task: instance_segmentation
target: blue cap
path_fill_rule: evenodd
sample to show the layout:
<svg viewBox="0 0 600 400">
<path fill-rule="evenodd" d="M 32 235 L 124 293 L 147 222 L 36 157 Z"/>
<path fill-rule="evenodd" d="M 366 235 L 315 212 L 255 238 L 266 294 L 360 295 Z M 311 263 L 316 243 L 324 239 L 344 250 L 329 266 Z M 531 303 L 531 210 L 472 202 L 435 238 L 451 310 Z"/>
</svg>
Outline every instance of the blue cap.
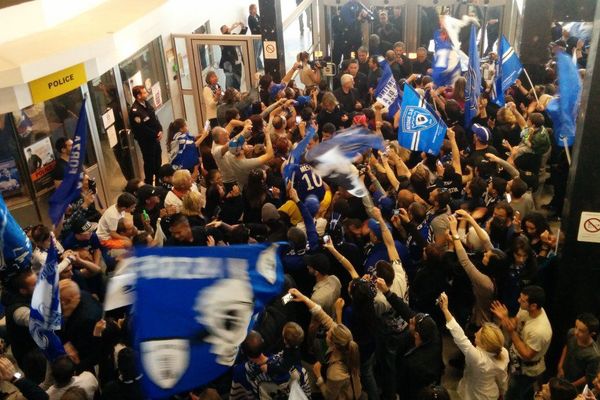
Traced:
<svg viewBox="0 0 600 400">
<path fill-rule="evenodd" d="M 273 84 L 269 90 L 270 96 L 274 98 L 275 97 L 276 97 L 279 92 L 287 87 L 287 85 L 283 83 L 279 83 L 281 84 Z"/>
<path fill-rule="evenodd" d="M 313 194 L 311 194 L 306 197 L 303 203 L 304 203 L 307 208 L 309 212 L 313 217 L 317 214 L 320 207 L 320 202 L 318 198 L 318 197 Z"/>
<path fill-rule="evenodd" d="M 243 135 L 239 135 L 238 137 L 231 140 L 230 139 L 229 146 L 229 151 L 232 153 L 237 155 L 242 149 L 245 142 L 245 139 Z"/>
<path fill-rule="evenodd" d="M 479 124 L 475 123 L 472 127 L 472 131 L 479 141 L 483 143 L 488 143 L 490 139 L 490 133 L 489 129 Z"/>
<path fill-rule="evenodd" d="M 370 230 L 374 233 L 376 237 L 380 240 L 382 239 L 382 234 L 380 225 L 378 221 L 372 218 L 370 218 L 368 222 L 368 226 Z M 387 226 L 390 231 L 391 227 L 386 222 L 386 226 Z"/>
<path fill-rule="evenodd" d="M 384 196 L 379 199 L 378 204 L 379 209 L 380 209 L 383 216 L 389 218 L 393 215 L 393 212 L 395 203 L 393 199 L 387 196 Z"/>
<path fill-rule="evenodd" d="M 298 96 L 296 99 L 297 106 L 300 108 L 302 108 L 308 104 L 309 104 L 311 100 L 310 96 Z"/>
</svg>

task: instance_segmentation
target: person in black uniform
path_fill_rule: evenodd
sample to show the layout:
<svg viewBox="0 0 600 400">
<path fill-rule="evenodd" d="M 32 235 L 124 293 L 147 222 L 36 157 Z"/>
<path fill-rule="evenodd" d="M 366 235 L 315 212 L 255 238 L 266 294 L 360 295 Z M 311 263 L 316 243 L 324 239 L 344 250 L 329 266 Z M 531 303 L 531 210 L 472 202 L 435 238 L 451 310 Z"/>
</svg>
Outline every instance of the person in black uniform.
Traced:
<svg viewBox="0 0 600 400">
<path fill-rule="evenodd" d="M 155 177 L 158 184 L 158 172 L 162 164 L 160 141 L 163 133 L 163 129 L 157 117 L 153 108 L 147 100 L 148 94 L 144 86 L 139 85 L 132 88 L 132 92 L 136 100 L 132 105 L 129 111 L 129 122 L 135 138 L 139 144 L 142 154 L 144 165 L 145 183 L 152 185 Z"/>
</svg>

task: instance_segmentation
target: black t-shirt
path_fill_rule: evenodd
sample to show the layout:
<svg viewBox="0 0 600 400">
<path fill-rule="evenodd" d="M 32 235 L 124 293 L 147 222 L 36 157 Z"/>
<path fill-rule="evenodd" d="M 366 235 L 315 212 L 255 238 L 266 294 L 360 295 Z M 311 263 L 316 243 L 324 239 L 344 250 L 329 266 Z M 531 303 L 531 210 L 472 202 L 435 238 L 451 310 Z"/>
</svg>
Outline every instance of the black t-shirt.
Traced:
<svg viewBox="0 0 600 400">
<path fill-rule="evenodd" d="M 360 101 L 360 97 L 357 90 L 353 88 L 347 94 L 340 88 L 333 92 L 333 93 L 340 104 L 341 110 L 347 113 L 352 113 L 357 111 L 355 107 L 357 101 Z"/>
<path fill-rule="evenodd" d="M 68 166 L 68 162 L 61 158 L 58 158 L 56 164 L 55 168 L 52 173 L 52 176 L 54 180 L 58 181 L 62 181 L 64 178 L 64 176 Z"/>
<path fill-rule="evenodd" d="M 467 164 L 471 165 L 472 166 L 476 166 L 481 163 L 482 159 L 486 159 L 485 154 L 487 153 L 491 153 L 497 156 L 499 155 L 499 154 L 495 147 L 488 145 L 486 148 L 478 150 L 473 150 L 467 160 Z"/>
<path fill-rule="evenodd" d="M 446 188 L 451 195 L 452 199 L 460 199 L 461 197 L 463 187 L 462 180 L 462 175 L 456 173 L 447 180 L 443 178 L 438 178 L 436 181 L 436 186 L 439 187 Z"/>
<path fill-rule="evenodd" d="M 207 235 L 206 230 L 202 227 L 197 226 L 191 228 L 193 240 L 191 242 L 185 241 L 181 241 L 177 240 L 172 236 L 167 242 L 169 246 L 207 246 Z"/>
<path fill-rule="evenodd" d="M 419 60 L 414 60 L 412 63 L 412 72 L 416 74 L 426 75 L 428 73 L 428 69 L 432 68 L 431 60 L 430 62 L 427 58 L 422 62 L 417 61 Z"/>
</svg>

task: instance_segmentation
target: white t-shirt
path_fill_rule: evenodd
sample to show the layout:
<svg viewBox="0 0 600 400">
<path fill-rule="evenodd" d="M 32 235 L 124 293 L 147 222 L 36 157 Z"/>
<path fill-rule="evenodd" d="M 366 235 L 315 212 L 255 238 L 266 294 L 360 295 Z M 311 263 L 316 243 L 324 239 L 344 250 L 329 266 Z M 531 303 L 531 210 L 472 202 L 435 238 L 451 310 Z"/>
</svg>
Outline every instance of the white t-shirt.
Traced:
<svg viewBox="0 0 600 400">
<path fill-rule="evenodd" d="M 121 218 L 125 216 L 125 213 L 118 211 L 116 204 L 115 204 L 106 209 L 106 210 L 100 219 L 98 223 L 96 234 L 100 240 L 108 240 L 111 238 L 110 233 L 117 230 L 118 223 Z"/>
<path fill-rule="evenodd" d="M 394 270 L 394 279 L 390 287 L 389 286 L 390 291 L 408 303 L 409 299 L 408 292 L 408 278 L 400 260 L 396 260 L 391 263 Z M 376 312 L 379 316 L 392 308 L 383 294 L 378 290 L 374 299 Z"/>
<path fill-rule="evenodd" d="M 336 300 L 340 297 L 341 291 L 341 283 L 335 275 L 328 275 L 321 281 L 316 283 L 313 289 L 313 292 L 311 296 L 311 300 L 321 306 L 328 315 L 333 316 L 334 306 Z"/>
<path fill-rule="evenodd" d="M 242 190 L 247 184 L 249 174 L 252 169 L 258 168 L 262 165 L 261 161 L 257 158 L 252 158 L 248 159 L 244 158 L 238 158 L 233 154 L 228 152 L 224 157 L 224 161 L 225 160 L 230 172 L 234 178 L 233 181 L 237 182 L 238 185 Z M 222 172 L 223 180 L 225 182 L 232 182 L 232 180 L 226 180 L 225 176 Z"/>
<path fill-rule="evenodd" d="M 54 385 L 50 387 L 47 391 L 50 400 L 59 400 L 66 391 L 70 388 L 74 386 L 78 387 L 84 390 L 86 394 L 87 400 L 93 400 L 95 392 L 98 390 L 98 382 L 95 376 L 91 372 L 85 371 L 79 375 L 72 378 L 71 383 L 63 387 L 58 388 Z"/>
<path fill-rule="evenodd" d="M 552 328 L 548 318 L 543 308 L 540 315 L 535 318 L 530 317 L 529 313 L 525 310 L 520 309 L 516 316 L 517 320 L 517 332 L 520 338 L 533 350 L 538 353 L 533 360 L 520 362 L 523 375 L 534 377 L 542 374 L 545 370 L 545 364 L 544 357 L 549 347 L 552 336 Z M 513 344 L 510 348 L 512 360 L 517 353 Z M 535 365 L 524 365 L 525 362 L 528 364 L 538 361 Z"/>
</svg>

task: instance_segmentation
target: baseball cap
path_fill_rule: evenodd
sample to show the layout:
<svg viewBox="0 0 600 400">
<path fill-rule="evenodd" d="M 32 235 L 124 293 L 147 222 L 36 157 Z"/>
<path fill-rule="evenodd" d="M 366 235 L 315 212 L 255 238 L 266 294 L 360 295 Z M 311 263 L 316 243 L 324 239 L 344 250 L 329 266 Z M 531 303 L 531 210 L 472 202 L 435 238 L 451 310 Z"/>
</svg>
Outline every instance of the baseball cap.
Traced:
<svg viewBox="0 0 600 400">
<path fill-rule="evenodd" d="M 298 107 L 302 108 L 306 105 L 310 103 L 311 99 L 310 96 L 299 96 L 296 98 L 296 102 L 298 106 Z"/>
<path fill-rule="evenodd" d="M 158 175 L 161 179 L 165 177 L 172 176 L 175 172 L 175 171 L 174 167 L 170 164 L 165 164 L 161 166 L 158 172 Z"/>
<path fill-rule="evenodd" d="M 387 196 L 383 196 L 379 199 L 378 204 L 378 206 L 380 209 L 383 216 L 389 218 L 393 215 L 393 213 L 395 202 L 393 199 Z"/>
<path fill-rule="evenodd" d="M 382 239 L 382 234 L 380 225 L 378 221 L 372 218 L 370 218 L 368 222 L 368 226 L 370 230 L 374 233 L 376 237 L 380 240 Z M 390 231 L 391 227 L 386 222 L 386 226 L 387 226 Z"/>
<path fill-rule="evenodd" d="M 321 253 L 315 253 L 313 254 L 308 254 L 303 256 L 303 260 L 307 266 L 309 266 L 320 273 L 326 275 L 330 273 L 330 265 L 329 258 L 325 255 Z"/>
<path fill-rule="evenodd" d="M 91 232 L 94 232 L 97 228 L 97 223 L 90 222 L 86 219 L 83 217 L 76 217 L 76 218 L 71 224 L 73 232 L 79 234 Z"/>
<path fill-rule="evenodd" d="M 488 128 L 482 126 L 482 125 L 475 123 L 472 127 L 472 131 L 479 141 L 483 143 L 488 143 L 490 139 L 490 132 Z"/>
<path fill-rule="evenodd" d="M 279 92 L 287 87 L 287 85 L 283 83 L 279 83 L 281 84 L 273 84 L 269 90 L 269 93 L 271 97 L 276 97 Z"/>
</svg>

